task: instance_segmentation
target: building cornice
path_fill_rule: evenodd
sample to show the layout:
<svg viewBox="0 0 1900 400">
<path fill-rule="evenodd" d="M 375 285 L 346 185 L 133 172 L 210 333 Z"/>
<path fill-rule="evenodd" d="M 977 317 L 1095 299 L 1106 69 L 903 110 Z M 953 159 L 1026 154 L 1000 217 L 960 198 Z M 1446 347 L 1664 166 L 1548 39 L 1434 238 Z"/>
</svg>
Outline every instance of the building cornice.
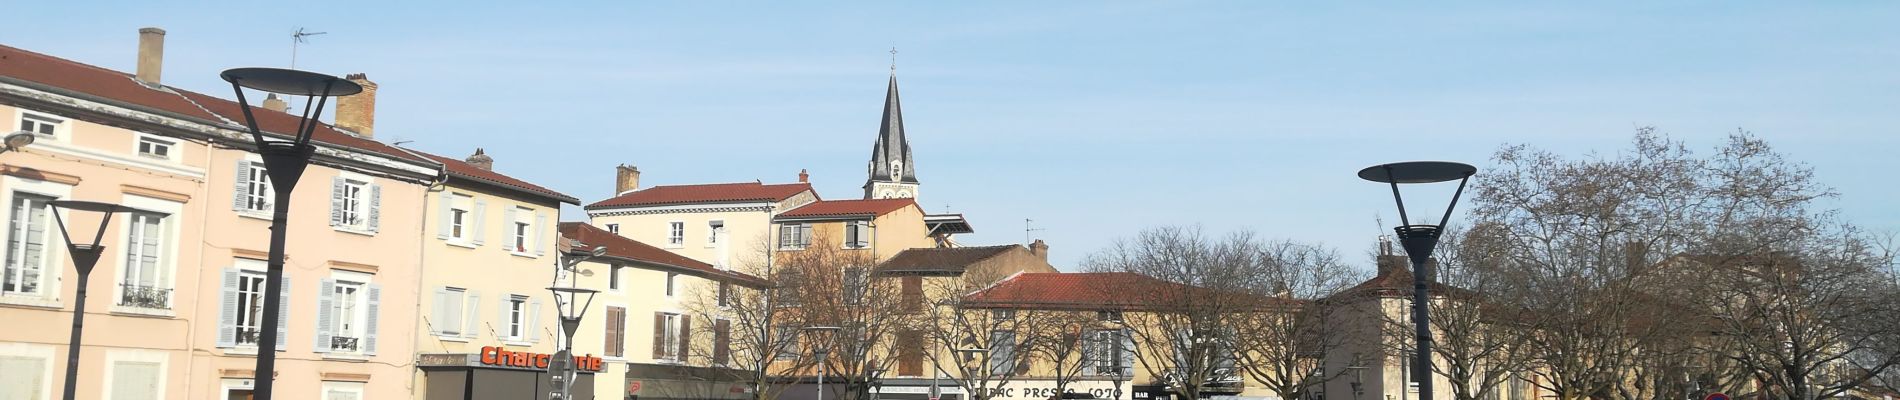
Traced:
<svg viewBox="0 0 1900 400">
<path fill-rule="evenodd" d="M 590 217 L 646 215 L 690 213 L 747 212 L 770 212 L 772 203 L 758 202 L 749 203 L 692 204 L 690 204 L 606 208 L 585 210 Z"/>
</svg>

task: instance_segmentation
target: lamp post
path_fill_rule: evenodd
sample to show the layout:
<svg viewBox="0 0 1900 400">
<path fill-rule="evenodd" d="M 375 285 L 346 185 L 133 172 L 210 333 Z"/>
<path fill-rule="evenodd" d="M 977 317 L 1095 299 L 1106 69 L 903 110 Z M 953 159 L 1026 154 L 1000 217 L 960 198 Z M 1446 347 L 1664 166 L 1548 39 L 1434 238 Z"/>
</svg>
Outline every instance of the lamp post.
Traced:
<svg viewBox="0 0 1900 400">
<path fill-rule="evenodd" d="M 578 264 L 586 260 L 604 255 L 608 249 L 604 247 L 596 247 L 588 254 L 561 258 L 560 268 L 555 275 L 555 285 L 548 288 L 553 296 L 563 335 L 562 348 L 551 360 L 547 371 L 550 375 L 556 392 L 551 395 L 550 399 L 567 399 L 571 393 L 573 381 L 577 375 L 576 366 L 571 353 L 573 338 L 585 314 L 591 306 L 591 302 L 598 290 L 576 288 L 574 282 L 573 275 L 592 276 L 591 271 L 577 269 Z M 558 287 L 559 281 L 563 271 L 570 274 L 568 287 Z M 581 297 L 585 296 L 583 305 Z"/>
<path fill-rule="evenodd" d="M 1389 184 L 1403 224 L 1394 229 L 1412 264 L 1414 288 L 1412 310 L 1416 328 L 1416 351 L 1411 374 L 1417 381 L 1420 392 L 1419 400 L 1431 400 L 1434 394 L 1431 375 L 1432 343 L 1429 320 L 1428 274 L 1427 263 L 1451 214 L 1469 178 L 1477 172 L 1475 167 L 1463 163 L 1432 161 L 1413 161 L 1377 165 L 1360 170 L 1357 175 L 1362 179 Z M 1411 224 L 1397 185 L 1446 182 L 1456 180 L 1460 183 L 1438 225 Z"/>
<path fill-rule="evenodd" d="M 103 253 L 104 247 L 101 241 L 113 214 L 127 210 L 125 207 L 113 204 L 84 201 L 56 200 L 48 203 L 53 209 L 53 213 L 66 244 L 74 266 L 78 273 L 73 322 L 68 348 L 68 355 L 62 399 L 73 400 L 75 395 L 79 360 L 82 343 L 83 321 L 89 276 Z M 81 243 L 73 241 L 71 233 L 60 214 L 61 209 L 68 210 L 100 213 L 100 221 L 91 243 Z"/>
<path fill-rule="evenodd" d="M 815 361 L 819 364 L 820 368 L 817 383 L 817 400 L 824 400 L 824 382 L 828 368 L 827 356 L 830 345 L 828 340 L 814 350 Z M 813 342 L 818 340 L 814 337 L 819 333 L 826 333 L 839 331 L 842 328 L 835 326 L 813 326 L 802 328 L 802 331 L 814 335 Z"/>
<path fill-rule="evenodd" d="M 881 368 L 870 370 L 868 386 L 870 386 L 870 400 L 878 400 L 882 384 L 881 379 L 883 375 L 888 370 Z M 877 364 L 874 359 L 873 365 Z"/>
<path fill-rule="evenodd" d="M 26 131 L 16 131 L 5 136 L 3 142 L 0 142 L 0 153 L 4 153 L 8 151 L 17 150 L 33 143 L 37 138 L 34 133 Z"/>
<path fill-rule="evenodd" d="M 972 361 L 983 361 L 989 352 L 989 349 L 981 348 L 961 348 L 955 350 L 960 362 L 960 366 L 965 365 Z M 972 379 L 983 365 L 979 364 L 978 365 L 965 367 L 963 371 L 964 376 L 959 378 L 968 385 L 975 384 Z M 988 397 L 986 392 L 987 388 L 971 388 L 974 393 L 968 393 L 971 399 L 979 400 Z"/>
<path fill-rule="evenodd" d="M 354 95 L 362 91 L 361 85 L 335 76 L 298 70 L 271 68 L 236 68 L 223 71 L 219 77 L 231 83 L 258 153 L 264 162 L 275 201 L 272 211 L 271 240 L 266 274 L 262 318 L 259 332 L 254 395 L 256 400 L 271 400 L 274 380 L 275 348 L 280 339 L 275 328 L 285 316 L 280 315 L 283 268 L 287 235 L 287 216 L 292 192 L 314 153 L 311 137 L 320 122 L 319 118 L 329 97 Z M 313 108 L 308 99 L 296 129 L 288 140 L 266 137 L 244 95 L 245 88 L 272 93 L 309 97 L 316 100 Z"/>
</svg>

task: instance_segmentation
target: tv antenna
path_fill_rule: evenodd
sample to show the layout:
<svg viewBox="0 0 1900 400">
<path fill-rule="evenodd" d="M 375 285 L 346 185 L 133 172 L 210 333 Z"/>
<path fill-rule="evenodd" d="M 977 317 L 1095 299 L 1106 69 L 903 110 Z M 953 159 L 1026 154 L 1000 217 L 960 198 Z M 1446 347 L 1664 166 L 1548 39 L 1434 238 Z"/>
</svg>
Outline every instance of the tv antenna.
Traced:
<svg viewBox="0 0 1900 400">
<path fill-rule="evenodd" d="M 292 56 L 290 64 L 290 69 L 295 69 L 298 45 L 303 43 L 307 43 L 306 37 L 318 35 L 327 34 L 327 32 L 307 32 L 305 28 L 299 27 L 293 34 L 293 47 Z"/>
<path fill-rule="evenodd" d="M 1029 244 L 1033 242 L 1033 232 L 1047 230 L 1043 228 L 1033 228 L 1033 219 L 1024 219 L 1025 227 L 1025 245 Z"/>
</svg>

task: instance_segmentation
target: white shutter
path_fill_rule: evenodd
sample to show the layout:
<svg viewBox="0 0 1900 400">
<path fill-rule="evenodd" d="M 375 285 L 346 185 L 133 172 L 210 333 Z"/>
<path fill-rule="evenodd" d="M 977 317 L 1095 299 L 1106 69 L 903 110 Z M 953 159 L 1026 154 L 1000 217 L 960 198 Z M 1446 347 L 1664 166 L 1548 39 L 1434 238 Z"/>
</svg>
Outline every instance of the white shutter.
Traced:
<svg viewBox="0 0 1900 400">
<path fill-rule="evenodd" d="M 485 241 L 485 229 L 486 225 L 485 216 L 486 204 L 484 200 L 475 200 L 474 204 L 472 225 L 465 221 L 465 230 L 470 230 L 472 237 L 472 243 L 477 246 L 482 245 Z"/>
<path fill-rule="evenodd" d="M 292 287 L 288 276 L 283 276 L 280 280 L 280 290 L 278 314 L 278 323 L 276 328 L 277 338 L 275 346 L 275 351 L 285 351 L 288 340 L 287 331 L 287 322 L 290 318 L 289 308 L 290 300 L 290 292 Z"/>
<path fill-rule="evenodd" d="M 365 354 L 372 355 L 376 354 L 378 334 L 380 299 L 380 284 L 371 283 L 367 285 L 366 290 L 367 306 L 366 310 L 364 346 L 363 350 Z"/>
<path fill-rule="evenodd" d="M 346 185 L 344 178 L 339 176 L 332 179 L 332 191 L 330 215 L 330 226 L 336 227 L 345 225 L 344 220 L 345 195 Z"/>
<path fill-rule="evenodd" d="M 113 378 L 111 384 L 111 400 L 159 400 L 158 385 L 160 371 L 158 363 L 148 362 L 119 362 L 114 364 Z"/>
<path fill-rule="evenodd" d="M 530 343 L 538 343 L 541 336 L 539 332 L 539 312 L 542 304 L 540 300 L 536 299 L 529 303 L 526 315 L 527 319 L 525 323 L 526 327 L 524 334 L 528 339 Z"/>
<path fill-rule="evenodd" d="M 453 195 L 449 192 L 445 190 L 439 194 L 438 229 L 437 239 L 449 239 L 451 235 L 453 212 Z"/>
<path fill-rule="evenodd" d="M 501 248 L 507 251 L 512 252 L 516 251 L 513 224 L 517 221 L 516 208 L 511 206 L 505 206 L 502 222 L 501 239 L 502 244 Z"/>
<path fill-rule="evenodd" d="M 12 356 L 0 356 L 0 370 L 7 373 L 0 373 L 0 399 L 31 399 L 36 400 L 45 398 L 50 389 L 45 386 L 49 381 L 45 373 L 49 359 Z"/>
<path fill-rule="evenodd" d="M 812 239 L 812 226 L 809 224 L 799 224 L 799 245 L 802 247 L 809 246 Z"/>
<path fill-rule="evenodd" d="M 380 193 L 381 184 L 369 186 L 370 191 L 368 213 L 368 230 L 371 232 L 378 232 L 380 220 Z"/>
<path fill-rule="evenodd" d="M 325 278 L 320 280 L 317 319 L 317 329 L 314 336 L 314 352 L 322 353 L 330 351 L 334 325 L 339 317 L 334 311 L 335 303 L 335 279 Z M 287 318 L 287 316 L 280 316 L 280 318 Z M 347 319 L 349 316 L 340 316 Z M 280 342 L 284 339 L 280 337 Z"/>
<path fill-rule="evenodd" d="M 535 217 L 535 223 L 530 229 L 534 236 L 535 256 L 544 256 L 546 248 L 547 236 L 544 232 L 548 232 L 547 219 L 545 213 L 536 212 Z"/>
<path fill-rule="evenodd" d="M 497 331 L 497 336 L 506 339 L 510 338 L 512 324 L 514 321 L 511 314 L 511 304 L 512 296 L 507 294 L 498 294 L 498 316 L 497 322 L 494 327 Z"/>
<path fill-rule="evenodd" d="M 233 209 L 239 211 L 244 211 L 248 209 L 247 205 L 251 183 L 249 174 L 250 170 L 251 162 L 245 159 L 241 158 L 236 162 L 235 175 L 235 185 L 233 195 Z"/>
<path fill-rule="evenodd" d="M 1131 376 L 1135 355 L 1135 344 L 1132 337 L 1132 330 L 1124 329 L 1119 332 L 1121 344 L 1118 365 L 1120 368 L 1120 374 L 1124 376 Z"/>
<path fill-rule="evenodd" d="M 217 335 L 217 347 L 226 348 L 235 347 L 235 333 L 237 316 L 239 315 L 238 287 L 239 271 L 234 268 L 225 268 L 222 274 L 222 304 Z"/>
<path fill-rule="evenodd" d="M 429 317 L 429 330 L 431 334 L 439 335 L 443 333 L 445 324 L 449 320 L 447 308 L 449 293 L 445 287 L 438 286 L 434 288 L 432 307 Z"/>
<path fill-rule="evenodd" d="M 462 333 L 464 337 L 473 339 L 479 337 L 479 320 L 478 316 L 480 300 L 480 296 L 478 292 L 473 290 L 467 290 L 467 300 L 462 304 L 466 307 Z"/>
</svg>

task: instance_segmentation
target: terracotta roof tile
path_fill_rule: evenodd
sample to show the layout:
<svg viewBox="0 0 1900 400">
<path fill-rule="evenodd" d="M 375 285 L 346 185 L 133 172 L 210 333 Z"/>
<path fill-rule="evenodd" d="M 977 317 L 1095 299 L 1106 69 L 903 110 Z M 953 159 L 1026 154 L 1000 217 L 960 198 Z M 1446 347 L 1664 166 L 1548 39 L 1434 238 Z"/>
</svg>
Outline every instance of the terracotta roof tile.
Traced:
<svg viewBox="0 0 1900 400">
<path fill-rule="evenodd" d="M 809 183 L 772 184 L 768 185 L 757 182 L 660 186 L 639 190 L 587 205 L 586 209 L 674 204 L 781 201 L 810 189 Z"/>
<path fill-rule="evenodd" d="M 244 120 L 239 105 L 234 101 L 168 86 L 158 89 L 148 87 L 137 81 L 129 74 L 7 46 L 0 45 L 0 75 L 121 103 L 139 108 L 193 118 L 216 125 L 242 125 Z M 426 160 L 377 141 L 344 133 L 327 124 L 320 124 L 313 132 L 313 141 L 359 150 L 398 159 L 422 162 Z M 258 108 L 253 110 L 258 119 L 259 128 L 267 132 L 293 132 L 298 122 L 298 116 Z"/>
<path fill-rule="evenodd" d="M 878 216 L 916 205 L 915 199 L 904 198 L 900 199 L 873 199 L 818 201 L 778 214 L 779 218 L 851 217 L 871 217 Z"/>
<path fill-rule="evenodd" d="M 1017 245 L 999 245 L 993 246 L 944 248 L 928 248 L 906 249 L 877 266 L 876 273 L 883 274 L 960 274 L 976 263 L 1003 253 L 1013 248 L 1021 248 Z"/>
<path fill-rule="evenodd" d="M 1158 287 L 1175 286 L 1179 284 L 1129 272 L 1108 272 L 1104 273 L 1021 273 L 963 297 L 965 304 L 974 307 L 1074 309 L 1138 309 L 1150 307 L 1129 293 L 1156 293 Z"/>
<path fill-rule="evenodd" d="M 618 235 L 588 224 L 579 222 L 563 222 L 557 226 L 563 237 L 580 242 L 569 250 L 576 253 L 589 253 L 596 247 L 607 247 L 606 256 L 626 260 L 668 266 L 688 270 L 709 278 L 727 280 L 744 285 L 755 287 L 762 287 L 768 285 L 767 281 L 758 277 L 734 271 L 721 270 L 711 265 Z"/>
<path fill-rule="evenodd" d="M 480 168 L 463 161 L 428 153 L 411 150 L 433 161 L 443 164 L 446 170 L 451 176 L 484 182 L 544 196 L 569 204 L 578 204 L 579 200 L 571 196 L 537 185 L 489 170 Z"/>
</svg>

